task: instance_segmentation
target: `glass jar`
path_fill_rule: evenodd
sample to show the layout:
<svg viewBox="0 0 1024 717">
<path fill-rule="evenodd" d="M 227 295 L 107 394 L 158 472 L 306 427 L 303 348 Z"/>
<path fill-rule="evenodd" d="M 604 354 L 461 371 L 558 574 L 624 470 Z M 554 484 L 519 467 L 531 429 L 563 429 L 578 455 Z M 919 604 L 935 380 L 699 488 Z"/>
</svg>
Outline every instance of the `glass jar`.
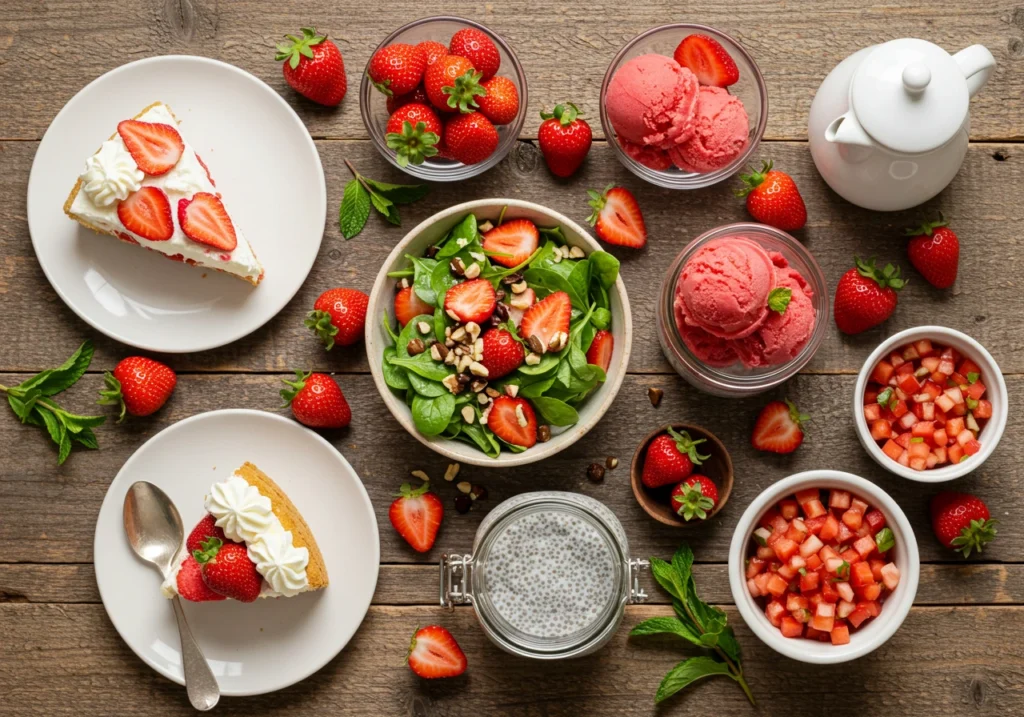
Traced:
<svg viewBox="0 0 1024 717">
<path fill-rule="evenodd" d="M 485 632 L 494 643 L 511 654 L 546 660 L 577 657 L 594 652 L 609 641 L 620 624 L 627 604 L 644 602 L 648 596 L 640 586 L 639 577 L 649 561 L 629 558 L 629 544 L 621 524 L 609 508 L 589 497 L 569 492 L 544 491 L 521 494 L 500 504 L 485 517 L 476 534 L 471 554 L 443 554 L 440 563 L 440 603 L 444 608 L 471 603 Z"/>
</svg>

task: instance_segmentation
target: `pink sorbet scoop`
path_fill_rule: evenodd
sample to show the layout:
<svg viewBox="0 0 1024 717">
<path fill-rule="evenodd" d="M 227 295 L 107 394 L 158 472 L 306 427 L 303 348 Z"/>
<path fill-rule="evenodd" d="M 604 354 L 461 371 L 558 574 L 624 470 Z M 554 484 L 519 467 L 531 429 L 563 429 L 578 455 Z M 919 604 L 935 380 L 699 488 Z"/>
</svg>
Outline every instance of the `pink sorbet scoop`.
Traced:
<svg viewBox="0 0 1024 717">
<path fill-rule="evenodd" d="M 746 148 L 748 140 L 749 119 L 742 101 L 721 88 L 702 86 L 699 93 L 692 136 L 684 143 L 668 148 L 673 162 L 677 167 L 685 171 L 704 173 L 714 171 L 728 165 Z"/>
<path fill-rule="evenodd" d="M 648 54 L 634 58 L 617 70 L 611 81 L 606 96 L 606 109 L 611 123 L 619 138 L 644 148 L 667 149 L 687 140 L 692 136 L 699 89 L 697 78 L 690 70 L 681 66 L 672 58 L 657 54 Z"/>
</svg>

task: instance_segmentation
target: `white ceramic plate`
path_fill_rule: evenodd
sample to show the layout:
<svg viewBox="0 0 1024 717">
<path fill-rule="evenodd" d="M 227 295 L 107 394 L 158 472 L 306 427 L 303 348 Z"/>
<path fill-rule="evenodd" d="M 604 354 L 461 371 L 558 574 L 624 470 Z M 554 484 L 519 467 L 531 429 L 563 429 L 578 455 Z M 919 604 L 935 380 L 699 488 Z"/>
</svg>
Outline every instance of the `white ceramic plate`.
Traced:
<svg viewBox="0 0 1024 717">
<path fill-rule="evenodd" d="M 44 136 L 34 160 L 28 186 L 28 223 L 36 254 L 49 281 L 68 306 L 98 331 L 131 346 L 159 352 L 192 352 L 225 345 L 259 328 L 283 308 L 304 282 L 319 251 L 326 215 L 326 187 L 318 152 L 301 120 L 276 92 L 254 76 L 228 64 L 200 57 L 164 56 L 129 63 L 98 78 L 76 94 L 56 116 Z M 182 133 L 206 161 L 236 225 L 243 231 L 266 270 L 263 282 L 255 288 L 236 277 L 168 261 L 165 257 L 90 231 L 67 217 L 61 209 L 87 158 L 115 131 L 117 123 L 159 100 L 168 104 L 179 120 Z"/>
<path fill-rule="evenodd" d="M 152 482 L 167 493 L 180 511 L 186 536 L 204 514 L 203 500 L 212 484 L 227 477 L 247 460 L 253 462 L 286 492 L 310 526 L 324 557 L 330 582 L 325 590 L 289 598 L 262 599 L 248 605 L 236 602 L 183 603 L 192 630 L 211 665 L 223 695 L 244 696 L 276 691 L 308 677 L 340 652 L 364 619 L 376 586 L 379 563 L 379 536 L 373 508 L 361 481 L 346 460 L 323 438 L 286 418 L 264 412 L 234 409 L 200 414 L 173 425 L 151 438 L 127 461 L 111 485 L 100 510 L 94 544 L 95 573 L 103 603 L 116 630 L 136 654 L 165 677 L 183 685 L 179 637 L 170 603 L 160 592 L 160 572 L 134 555 L 124 533 L 121 508 L 129 486 L 140 479 Z"/>
</svg>

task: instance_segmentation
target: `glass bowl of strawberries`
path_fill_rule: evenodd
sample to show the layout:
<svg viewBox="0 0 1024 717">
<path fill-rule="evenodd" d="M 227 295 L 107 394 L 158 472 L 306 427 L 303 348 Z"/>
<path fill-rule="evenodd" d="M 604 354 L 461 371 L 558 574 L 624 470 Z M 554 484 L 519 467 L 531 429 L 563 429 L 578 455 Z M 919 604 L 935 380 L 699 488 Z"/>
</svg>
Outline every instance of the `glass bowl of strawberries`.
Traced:
<svg viewBox="0 0 1024 717">
<path fill-rule="evenodd" d="M 401 27 L 383 40 L 370 58 L 360 86 L 360 110 L 364 124 L 378 150 L 390 162 L 403 171 L 424 181 L 458 181 L 478 175 L 498 164 L 514 146 L 524 123 L 527 103 L 527 79 L 515 52 L 501 37 L 483 25 L 460 17 L 437 16 L 420 19 Z"/>
</svg>

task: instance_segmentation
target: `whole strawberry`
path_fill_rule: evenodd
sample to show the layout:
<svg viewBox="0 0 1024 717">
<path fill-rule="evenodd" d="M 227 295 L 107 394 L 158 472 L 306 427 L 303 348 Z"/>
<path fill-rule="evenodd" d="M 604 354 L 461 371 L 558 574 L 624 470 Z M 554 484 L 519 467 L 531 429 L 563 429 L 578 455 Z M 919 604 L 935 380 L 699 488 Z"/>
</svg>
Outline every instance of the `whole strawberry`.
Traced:
<svg viewBox="0 0 1024 717">
<path fill-rule="evenodd" d="M 315 102 L 328 106 L 336 106 L 341 102 L 347 92 L 347 81 L 342 55 L 337 46 L 324 35 L 317 35 L 315 28 L 302 28 L 302 38 L 286 34 L 288 42 L 278 45 L 275 60 L 284 61 L 283 70 L 284 78 L 290 86 L 302 95 Z"/>
<path fill-rule="evenodd" d="M 314 309 L 307 316 L 304 323 L 322 340 L 327 350 L 331 350 L 334 345 L 347 346 L 355 343 L 363 337 L 364 328 L 369 299 L 367 295 L 355 289 L 343 288 L 333 288 L 322 293 L 314 303 Z"/>
<path fill-rule="evenodd" d="M 176 374 L 172 369 L 162 363 L 146 357 L 134 356 L 126 358 L 119 362 L 112 372 L 106 372 L 105 379 L 106 389 L 101 391 L 98 403 L 102 405 L 120 405 L 119 422 L 124 420 L 126 413 L 139 417 L 150 415 L 161 408 L 171 396 L 176 385 Z"/>
<path fill-rule="evenodd" d="M 482 75 L 483 80 L 488 80 L 496 74 L 500 66 L 500 55 L 495 44 L 484 31 L 474 28 L 465 28 L 456 32 L 452 37 L 449 44 L 449 50 L 450 54 L 464 57 L 470 60 L 474 66 Z"/>
<path fill-rule="evenodd" d="M 308 372 L 296 371 L 296 381 L 282 381 L 290 388 L 282 389 L 280 393 L 285 402 L 284 406 L 291 405 L 294 418 L 308 427 L 329 429 L 346 427 L 351 419 L 351 410 L 341 390 L 333 378 L 325 374 Z"/>
<path fill-rule="evenodd" d="M 889 318 L 895 309 L 898 302 L 897 291 L 903 288 L 905 281 L 900 278 L 900 268 L 888 263 L 884 269 L 879 270 L 875 266 L 873 258 L 867 261 L 855 258 L 856 268 L 849 270 L 842 276 L 837 285 L 834 304 L 834 316 L 837 327 L 846 334 L 857 334 L 880 324 Z"/>
<path fill-rule="evenodd" d="M 477 96 L 487 93 L 480 85 L 482 74 L 475 69 L 472 62 L 465 57 L 454 55 L 448 55 L 438 59 L 426 69 L 423 81 L 427 96 L 434 107 L 444 112 L 451 113 L 459 112 L 468 113 L 478 107 Z"/>
<path fill-rule="evenodd" d="M 420 84 L 427 66 L 426 54 L 417 46 L 401 43 L 395 43 L 382 48 L 373 55 L 368 66 L 368 73 L 376 88 L 387 96 L 400 96 L 412 92 Z"/>
<path fill-rule="evenodd" d="M 410 164 L 421 164 L 428 158 L 438 155 L 437 145 L 440 141 L 443 128 L 440 120 L 434 110 L 425 104 L 417 103 L 409 103 L 396 110 L 391 116 L 386 127 L 386 142 L 388 147 L 396 151 L 396 159 L 401 167 Z"/>
<path fill-rule="evenodd" d="M 422 83 L 411 92 L 400 96 L 389 96 L 386 101 L 386 109 L 389 115 L 393 115 L 397 110 L 407 104 L 415 103 L 422 104 L 428 104 L 429 100 L 424 89 Z"/>
<path fill-rule="evenodd" d="M 180 566 L 176 579 L 177 592 L 183 599 L 194 602 L 221 601 L 228 597 L 214 591 L 207 586 L 202 575 L 202 567 L 196 560 L 194 556 L 190 554 Z"/>
<path fill-rule="evenodd" d="M 447 153 L 457 161 L 467 165 L 481 162 L 491 156 L 497 147 L 499 139 L 497 131 L 492 123 L 480 111 L 456 116 L 447 122 L 444 132 L 444 143 Z"/>
<path fill-rule="evenodd" d="M 511 373 L 521 366 L 525 358 L 525 352 L 522 344 L 512 334 L 505 330 L 494 328 L 483 333 L 483 350 L 480 362 L 488 371 L 488 380 L 494 380 Z"/>
<path fill-rule="evenodd" d="M 427 40 L 417 44 L 417 46 L 423 53 L 428 67 L 439 59 L 444 57 L 449 54 L 448 47 L 440 42 Z"/>
<path fill-rule="evenodd" d="M 202 543 L 212 537 L 216 538 L 227 543 L 227 539 L 222 529 L 215 524 L 216 518 L 208 512 L 193 529 L 186 541 L 186 548 L 190 555 L 193 551 L 201 549 Z"/>
<path fill-rule="evenodd" d="M 911 263 L 929 283 L 940 289 L 947 289 L 953 285 L 957 277 L 960 248 L 958 237 L 949 227 L 940 213 L 939 221 L 922 224 L 919 228 L 906 229 L 906 234 L 911 237 L 908 244 L 908 255 Z"/>
<path fill-rule="evenodd" d="M 985 503 L 979 498 L 970 494 L 947 491 L 938 494 L 931 500 L 930 509 L 933 531 L 940 542 L 945 546 L 961 553 L 968 558 L 973 551 L 981 552 L 983 547 L 995 538 L 997 521 L 990 518 L 990 513 Z"/>
<path fill-rule="evenodd" d="M 656 437 L 649 445 L 646 453 L 642 476 L 642 484 L 651 489 L 681 482 L 691 475 L 695 465 L 700 465 L 711 456 L 700 454 L 697 449 L 699 444 L 704 443 L 706 439 L 693 440 L 686 430 L 677 432 L 670 427 L 667 432 Z"/>
<path fill-rule="evenodd" d="M 538 141 L 547 165 L 551 172 L 559 177 L 568 177 L 575 173 L 586 157 L 592 144 L 592 132 L 588 122 L 579 118 L 580 112 L 576 105 L 569 103 L 555 105 L 551 113 L 543 111 L 540 113 L 543 120 L 538 132 Z"/>
<path fill-rule="evenodd" d="M 759 222 L 773 226 L 784 231 L 795 231 L 806 225 L 807 213 L 804 202 L 795 183 L 787 173 L 772 169 L 773 161 L 766 161 L 759 172 L 753 170 L 748 174 L 739 176 L 746 186 L 737 192 L 738 197 L 746 197 L 746 207 L 751 216 Z"/>
<path fill-rule="evenodd" d="M 203 580 L 210 589 L 217 593 L 242 602 L 254 602 L 259 596 L 262 585 L 262 577 L 257 570 L 255 565 L 248 555 L 246 546 L 240 543 L 224 542 L 217 538 L 210 538 L 202 543 L 201 549 L 194 551 L 193 556 L 201 567 Z"/>
<path fill-rule="evenodd" d="M 705 475 L 693 474 L 676 486 L 671 493 L 670 502 L 672 509 L 687 522 L 695 518 L 699 520 L 705 520 L 718 502 L 718 489 L 714 482 Z"/>
<path fill-rule="evenodd" d="M 481 87 L 485 90 L 485 94 L 477 98 L 479 109 L 494 125 L 503 125 L 511 123 L 517 117 L 520 107 L 518 90 L 515 84 L 508 78 L 501 76 L 497 76 L 482 82 Z"/>
</svg>

